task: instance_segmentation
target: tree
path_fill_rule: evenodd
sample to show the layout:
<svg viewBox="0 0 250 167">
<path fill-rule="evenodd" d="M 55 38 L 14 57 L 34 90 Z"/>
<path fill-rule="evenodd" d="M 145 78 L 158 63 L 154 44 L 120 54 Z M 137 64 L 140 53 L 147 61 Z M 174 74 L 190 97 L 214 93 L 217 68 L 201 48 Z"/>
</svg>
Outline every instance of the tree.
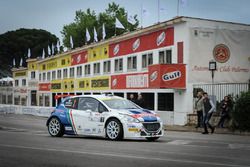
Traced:
<svg viewBox="0 0 250 167">
<path fill-rule="evenodd" d="M 92 11 L 88 8 L 85 12 L 81 10 L 76 11 L 74 22 L 64 26 L 62 31 L 61 32 L 63 36 L 63 40 L 64 46 L 70 48 L 70 36 L 72 36 L 74 45 L 74 49 L 76 47 L 80 47 L 87 43 L 91 43 L 95 40 L 93 39 L 94 33 L 94 27 L 96 28 L 98 36 L 98 40 L 102 40 L 102 27 L 105 23 L 106 39 L 110 38 L 115 35 L 115 19 L 118 18 L 123 25 L 124 25 L 125 29 L 116 29 L 116 35 L 119 35 L 127 31 L 131 31 L 135 30 L 138 26 L 139 22 L 136 15 L 132 16 L 135 20 L 135 24 L 132 24 L 128 22 L 127 18 L 127 14 L 124 8 L 118 5 L 113 2 L 113 3 L 108 4 L 108 8 L 103 12 L 102 12 L 97 15 L 96 15 L 95 11 Z M 90 41 L 86 42 L 86 28 L 87 28 L 89 32 L 91 37 Z"/>
<path fill-rule="evenodd" d="M 23 61 L 23 65 L 25 66 L 26 64 L 27 54 L 29 47 L 31 50 L 31 58 L 41 57 L 43 48 L 45 51 L 45 55 L 48 55 L 48 47 L 49 45 L 51 50 L 52 44 L 56 45 L 58 38 L 54 35 L 44 30 L 30 29 L 21 29 L 14 31 L 10 31 L 4 34 L 0 35 L 0 71 L 6 71 L 7 69 L 7 73 L 10 74 L 10 70 L 13 66 L 13 59 L 15 59 L 16 63 L 16 67 L 19 67 L 19 63 L 22 57 Z"/>
</svg>

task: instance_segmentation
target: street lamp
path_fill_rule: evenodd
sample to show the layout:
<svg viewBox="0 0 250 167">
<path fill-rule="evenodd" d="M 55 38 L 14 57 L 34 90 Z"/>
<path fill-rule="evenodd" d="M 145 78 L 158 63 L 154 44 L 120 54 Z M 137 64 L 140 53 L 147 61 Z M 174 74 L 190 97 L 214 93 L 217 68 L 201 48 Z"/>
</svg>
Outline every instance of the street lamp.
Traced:
<svg viewBox="0 0 250 167">
<path fill-rule="evenodd" d="M 212 96 L 214 104 L 216 105 L 216 103 L 214 95 L 214 73 L 217 69 L 217 65 L 216 61 L 212 60 L 210 60 L 209 63 L 209 71 L 211 71 L 212 81 Z"/>
</svg>

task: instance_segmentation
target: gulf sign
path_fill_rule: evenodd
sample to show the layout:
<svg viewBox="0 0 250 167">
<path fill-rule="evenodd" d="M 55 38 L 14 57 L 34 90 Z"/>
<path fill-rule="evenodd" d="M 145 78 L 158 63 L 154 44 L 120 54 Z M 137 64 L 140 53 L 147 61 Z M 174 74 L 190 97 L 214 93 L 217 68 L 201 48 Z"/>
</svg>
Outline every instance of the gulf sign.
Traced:
<svg viewBox="0 0 250 167">
<path fill-rule="evenodd" d="M 161 30 L 144 35 L 143 35 L 133 38 L 116 43 L 110 45 L 109 48 L 109 56 L 112 57 L 120 56 L 134 53 L 143 51 L 148 50 L 159 48 L 161 47 L 170 46 L 174 44 L 174 28 L 172 27 L 170 28 L 169 28 Z"/>
<path fill-rule="evenodd" d="M 149 88 L 166 88 L 181 89 L 185 89 L 186 87 L 186 68 L 185 64 L 155 64 L 157 65 L 153 65 L 149 66 Z"/>
</svg>

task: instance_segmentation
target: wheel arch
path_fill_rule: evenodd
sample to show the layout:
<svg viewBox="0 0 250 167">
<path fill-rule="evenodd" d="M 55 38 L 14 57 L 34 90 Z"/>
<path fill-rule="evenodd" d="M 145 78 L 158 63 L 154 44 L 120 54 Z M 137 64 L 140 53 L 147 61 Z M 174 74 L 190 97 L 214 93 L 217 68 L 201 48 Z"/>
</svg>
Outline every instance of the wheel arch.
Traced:
<svg viewBox="0 0 250 167">
<path fill-rule="evenodd" d="M 104 128 L 105 130 L 108 123 L 111 119 L 115 119 L 119 121 L 122 127 L 122 138 L 124 138 L 124 127 L 122 121 L 118 118 L 114 116 L 112 116 L 108 118 L 105 123 Z"/>
</svg>

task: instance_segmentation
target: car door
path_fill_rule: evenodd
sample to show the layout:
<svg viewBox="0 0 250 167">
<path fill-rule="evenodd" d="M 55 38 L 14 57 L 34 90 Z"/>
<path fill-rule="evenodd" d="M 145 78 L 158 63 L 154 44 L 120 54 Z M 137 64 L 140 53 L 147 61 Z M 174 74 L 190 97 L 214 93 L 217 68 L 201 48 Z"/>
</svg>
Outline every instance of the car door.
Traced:
<svg viewBox="0 0 250 167">
<path fill-rule="evenodd" d="M 104 126 L 104 118 L 102 115 L 104 114 L 101 112 L 99 112 L 100 105 L 101 105 L 99 101 L 91 97 L 79 97 L 78 100 L 77 108 L 76 109 L 72 109 L 71 113 L 74 121 L 73 122 L 77 134 L 84 135 L 99 135 L 101 136 L 103 131 L 102 126 Z M 101 110 L 106 110 L 102 108 L 101 108 Z"/>
</svg>

